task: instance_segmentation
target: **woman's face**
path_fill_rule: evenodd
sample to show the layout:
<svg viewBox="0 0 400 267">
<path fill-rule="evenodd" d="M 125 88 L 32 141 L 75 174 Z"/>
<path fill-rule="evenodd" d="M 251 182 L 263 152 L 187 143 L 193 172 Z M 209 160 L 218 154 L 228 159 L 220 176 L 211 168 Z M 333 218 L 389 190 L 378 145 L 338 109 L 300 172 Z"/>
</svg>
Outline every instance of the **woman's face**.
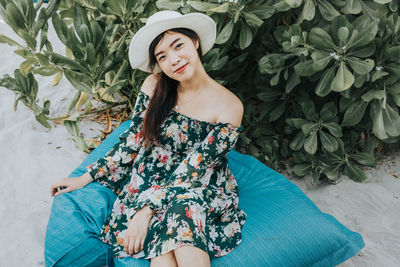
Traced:
<svg viewBox="0 0 400 267">
<path fill-rule="evenodd" d="M 181 82 L 192 78 L 196 70 L 201 62 L 197 50 L 199 43 L 198 41 L 194 41 L 186 35 L 177 32 L 167 31 L 154 50 L 154 55 L 159 66 L 164 73 L 171 78 Z"/>
</svg>

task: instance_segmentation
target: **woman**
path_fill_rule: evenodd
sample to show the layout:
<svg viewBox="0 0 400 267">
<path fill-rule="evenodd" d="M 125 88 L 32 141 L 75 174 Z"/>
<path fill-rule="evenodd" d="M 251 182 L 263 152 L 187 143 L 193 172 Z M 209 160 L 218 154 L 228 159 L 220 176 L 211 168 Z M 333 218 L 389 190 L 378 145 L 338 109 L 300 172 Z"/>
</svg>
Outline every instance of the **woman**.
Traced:
<svg viewBox="0 0 400 267">
<path fill-rule="evenodd" d="M 241 241 L 241 231 L 247 215 L 238 208 L 238 192 L 236 180 L 228 168 L 226 155 L 234 146 L 242 128 L 243 105 L 239 98 L 210 77 L 205 71 L 201 61 L 202 55 L 209 51 L 215 42 L 216 26 L 211 18 L 199 12 L 183 15 L 173 11 L 160 11 L 149 17 L 146 25 L 135 34 L 130 44 L 129 59 L 132 67 L 153 73 L 146 78 L 138 95 L 130 128 L 120 136 L 120 141 L 103 158 L 88 166 L 88 172 L 80 177 L 62 179 L 51 186 L 51 195 L 55 196 L 81 188 L 94 180 L 110 188 L 118 195 L 111 214 L 102 227 L 99 239 L 110 245 L 111 257 L 129 257 L 151 259 L 151 266 L 210 266 L 210 257 L 220 257 L 232 251 Z"/>
</svg>

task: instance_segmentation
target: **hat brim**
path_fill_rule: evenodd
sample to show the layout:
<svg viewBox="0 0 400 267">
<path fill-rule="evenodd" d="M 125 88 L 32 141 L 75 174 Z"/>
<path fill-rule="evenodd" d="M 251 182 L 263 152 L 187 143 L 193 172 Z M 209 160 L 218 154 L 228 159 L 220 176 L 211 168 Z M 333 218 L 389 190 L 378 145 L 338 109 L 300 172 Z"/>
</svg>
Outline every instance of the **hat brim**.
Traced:
<svg viewBox="0 0 400 267">
<path fill-rule="evenodd" d="M 178 27 L 192 29 L 199 37 L 202 51 L 202 55 L 208 52 L 214 44 L 216 39 L 216 23 L 208 16 L 201 13 L 191 13 L 175 18 L 170 18 L 153 23 L 155 24 L 146 25 L 137 31 L 131 40 L 129 48 L 129 60 L 132 68 L 141 70 L 147 72 L 159 73 L 161 70 L 157 63 L 153 71 L 149 66 L 149 52 L 148 50 L 151 43 L 158 35 L 167 30 Z"/>
</svg>

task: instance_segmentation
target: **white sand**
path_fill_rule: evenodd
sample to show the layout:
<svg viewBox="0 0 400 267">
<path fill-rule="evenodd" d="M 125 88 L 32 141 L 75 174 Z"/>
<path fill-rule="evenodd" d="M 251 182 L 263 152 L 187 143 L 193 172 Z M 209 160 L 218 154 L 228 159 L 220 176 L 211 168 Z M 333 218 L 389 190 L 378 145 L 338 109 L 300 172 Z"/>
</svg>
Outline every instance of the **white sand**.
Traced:
<svg viewBox="0 0 400 267">
<path fill-rule="evenodd" d="M 0 192 L 0 227 L 2 234 L 0 241 L 0 266 L 44 266 L 44 246 L 45 232 L 52 201 L 49 191 L 50 185 L 55 181 L 66 176 L 84 160 L 86 154 L 76 149 L 70 136 L 64 127 L 60 125 L 49 130 L 41 126 L 34 118 L 32 113 L 20 102 L 17 112 L 13 111 L 14 94 L 1 86 L 0 91 Z M 356 183 L 346 179 L 337 185 L 325 185 L 313 190 L 306 180 L 294 180 L 322 211 L 330 213 L 349 228 L 362 234 L 366 245 L 360 253 L 339 266 L 400 266 L 400 258 L 397 254 L 400 250 L 400 179 L 393 178 L 392 174 L 400 174 L 400 155 L 385 163 L 377 169 L 367 171 L 368 179 L 363 183 Z M 51 87 L 52 77 L 44 77 L 38 75 L 40 101 L 45 97 L 51 100 L 51 109 L 57 114 L 64 113 L 75 90 L 64 77 L 58 87 Z M 0 77 L 7 73 L 11 75 L 23 60 L 13 53 L 14 48 L 0 43 Z M 64 54 L 63 47 L 55 36 L 54 30 L 50 26 L 49 35 L 56 52 Z M 0 21 L 0 33 L 22 42 L 7 25 Z M 83 130 L 90 133 L 89 125 L 84 125 Z M 94 136 L 98 133 L 93 131 Z"/>
</svg>

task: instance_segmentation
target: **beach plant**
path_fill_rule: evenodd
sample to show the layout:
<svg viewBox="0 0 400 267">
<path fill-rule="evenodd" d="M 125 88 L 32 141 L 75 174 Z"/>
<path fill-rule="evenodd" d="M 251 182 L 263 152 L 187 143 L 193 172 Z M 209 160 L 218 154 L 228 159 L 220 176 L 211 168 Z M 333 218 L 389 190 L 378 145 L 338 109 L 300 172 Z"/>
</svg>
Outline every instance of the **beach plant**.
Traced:
<svg viewBox="0 0 400 267">
<path fill-rule="evenodd" d="M 198 1 L 176 0 L 55 0 L 46 5 L 39 1 L 34 4 L 30 0 L 0 1 L 0 14 L 13 31 L 24 40 L 23 45 L 0 33 L 0 41 L 16 48 L 15 53 L 25 58 L 13 76 L 6 75 L 0 79 L 0 85 L 17 94 L 15 108 L 20 100 L 32 110 L 37 120 L 45 127 L 51 127 L 52 122 L 62 122 L 73 137 L 80 150 L 89 151 L 96 146 L 80 133 L 79 123 L 93 114 L 103 114 L 107 134 L 112 130 L 111 117 L 120 114 L 119 123 L 129 118 L 140 86 L 147 74 L 130 68 L 127 55 L 130 41 L 134 33 L 144 25 L 149 16 L 160 10 L 175 10 L 182 13 L 201 12 L 211 16 L 217 24 L 216 44 L 203 58 L 205 69 L 212 77 L 239 96 L 246 107 L 242 124 L 244 128 L 237 144 L 238 151 L 250 154 L 276 170 L 284 169 L 287 164 L 292 165 L 294 174 L 299 177 L 311 174 L 316 185 L 322 179 L 336 184 L 344 174 L 355 181 L 363 181 L 366 177 L 362 166 L 376 166 L 376 150 L 399 143 L 400 129 L 400 60 L 398 0 L 220 0 Z M 51 117 L 50 100 L 38 99 L 36 75 L 54 76 L 52 85 L 56 87 L 64 76 L 76 90 L 67 112 Z M 47 36 L 49 26 L 53 27 L 59 39 L 65 47 L 65 54 L 55 53 Z"/>
</svg>

